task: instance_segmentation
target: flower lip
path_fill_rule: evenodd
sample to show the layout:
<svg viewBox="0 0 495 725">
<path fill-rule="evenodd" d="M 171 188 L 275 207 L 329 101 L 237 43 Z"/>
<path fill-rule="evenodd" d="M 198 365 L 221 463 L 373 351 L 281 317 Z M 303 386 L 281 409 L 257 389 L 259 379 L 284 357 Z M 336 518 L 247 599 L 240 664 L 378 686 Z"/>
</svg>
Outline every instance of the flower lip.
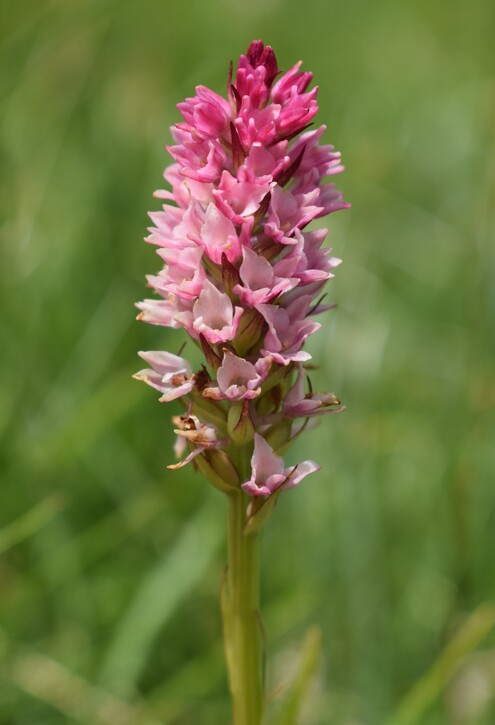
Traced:
<svg viewBox="0 0 495 725">
<path fill-rule="evenodd" d="M 217 372 L 217 378 L 218 386 L 207 387 L 203 392 L 203 396 L 211 399 L 236 401 L 253 399 L 259 396 L 262 382 L 266 379 L 271 362 L 268 358 L 261 358 L 254 364 L 226 350 L 222 363 Z"/>
<path fill-rule="evenodd" d="M 234 308 L 228 295 L 219 291 L 216 286 L 206 279 L 202 290 L 193 306 L 192 313 L 184 319 L 186 324 L 195 335 L 203 334 L 208 342 L 213 343 L 225 342 L 234 338 L 236 333 L 243 310 L 240 306 Z"/>
<path fill-rule="evenodd" d="M 243 247 L 243 260 L 239 270 L 242 283 L 235 286 L 234 290 L 239 296 L 242 303 L 251 307 L 268 302 L 286 292 L 299 284 L 299 279 L 292 277 L 277 276 L 277 265 L 273 266 L 266 259 L 247 247 Z"/>
<path fill-rule="evenodd" d="M 254 452 L 251 460 L 252 472 L 251 479 L 241 485 L 245 492 L 254 496 L 269 496 L 279 489 L 286 490 L 295 486 L 311 473 L 317 471 L 320 467 L 312 461 L 308 460 L 289 468 L 285 468 L 283 458 L 277 455 L 261 434 L 255 433 L 254 440 Z"/>
<path fill-rule="evenodd" d="M 297 298 L 289 304 L 287 308 L 268 304 L 257 304 L 256 308 L 266 320 L 268 327 L 264 342 L 263 354 L 272 356 L 275 361 L 286 366 L 292 362 L 303 362 L 311 358 L 310 354 L 302 349 L 303 342 L 314 332 L 322 326 L 312 321 L 307 318 L 308 309 L 311 299 L 309 295 Z"/>
</svg>

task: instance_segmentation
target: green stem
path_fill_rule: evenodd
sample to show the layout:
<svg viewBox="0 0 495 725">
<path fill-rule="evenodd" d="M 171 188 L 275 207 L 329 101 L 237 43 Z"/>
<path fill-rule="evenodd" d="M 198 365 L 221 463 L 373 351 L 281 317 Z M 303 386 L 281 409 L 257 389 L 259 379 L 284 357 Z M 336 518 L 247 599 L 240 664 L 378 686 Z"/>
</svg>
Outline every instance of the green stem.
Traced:
<svg viewBox="0 0 495 725">
<path fill-rule="evenodd" d="M 258 609 L 259 605 L 259 538 L 257 534 L 245 535 L 244 530 L 246 509 L 249 498 L 240 490 L 229 495 L 228 540 L 228 566 L 224 606 L 224 635 L 230 687 L 233 705 L 234 725 L 261 725 L 263 714 L 263 697 L 261 637 Z"/>
</svg>

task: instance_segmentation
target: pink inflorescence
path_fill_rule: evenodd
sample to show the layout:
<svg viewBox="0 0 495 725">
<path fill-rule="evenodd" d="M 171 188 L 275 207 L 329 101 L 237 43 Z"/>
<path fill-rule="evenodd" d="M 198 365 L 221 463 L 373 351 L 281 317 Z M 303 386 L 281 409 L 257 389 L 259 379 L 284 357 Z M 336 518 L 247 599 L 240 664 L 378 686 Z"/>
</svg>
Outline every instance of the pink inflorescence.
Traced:
<svg viewBox="0 0 495 725">
<path fill-rule="evenodd" d="M 161 351 L 139 353 L 149 366 L 135 376 L 158 390 L 164 403 L 180 397 L 184 405 L 184 414 L 175 418 L 178 456 L 188 454 L 174 468 L 196 459 L 196 463 L 214 482 L 223 477 L 226 486 L 239 484 L 250 495 L 263 497 L 292 486 L 318 467 L 309 460 L 287 469 L 280 454 L 314 416 L 343 410 L 334 394 L 314 394 L 307 378 L 306 362 L 311 358 L 303 342 L 321 326 L 311 318 L 333 306 L 321 304 L 320 291 L 340 262 L 323 244 L 328 230 L 319 228 L 308 230 L 309 223 L 348 206 L 334 184 L 325 180 L 343 170 L 338 152 L 320 142 L 326 126 L 308 130 L 317 111 L 317 88 L 309 89 L 313 74 L 300 70 L 300 62 L 281 76 L 272 48 L 256 40 L 240 58 L 235 78 L 230 71 L 226 99 L 202 85 L 178 107 L 184 119 L 171 129 L 175 144 L 167 148 L 174 161 L 163 173 L 172 190 L 159 190 L 154 196 L 166 200 L 161 211 L 149 213 L 154 225 L 146 241 L 155 245 L 164 265 L 157 275 L 146 278 L 158 297 L 138 303 L 139 319 L 157 325 L 183 329 L 203 351 L 206 365 L 194 373 L 186 359 Z M 251 476 L 236 469 L 238 447 L 246 447 L 251 458 Z"/>
</svg>

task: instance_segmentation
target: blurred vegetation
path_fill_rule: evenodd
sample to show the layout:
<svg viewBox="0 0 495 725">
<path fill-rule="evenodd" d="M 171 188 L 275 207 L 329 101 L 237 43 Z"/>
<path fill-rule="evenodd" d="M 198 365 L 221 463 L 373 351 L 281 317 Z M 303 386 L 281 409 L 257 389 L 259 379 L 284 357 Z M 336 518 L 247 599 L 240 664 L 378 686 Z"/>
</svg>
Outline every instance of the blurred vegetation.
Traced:
<svg viewBox="0 0 495 725">
<path fill-rule="evenodd" d="M 168 128 L 179 116 L 174 106 L 200 82 L 224 92 L 228 64 L 257 36 L 274 46 L 284 69 L 301 57 L 321 87 L 319 120 L 329 126 L 327 138 L 343 152 L 347 170 L 339 181 L 354 209 L 331 218 L 333 251 L 345 261 L 330 289 L 339 305 L 311 344 L 316 361 L 315 388 L 336 390 L 348 407 L 346 414 L 325 419 L 288 458 L 313 457 L 323 465 L 319 475 L 282 498 L 264 537 L 263 601 L 272 687 L 295 675 L 299 685 L 316 666 L 315 652 L 303 655 L 303 673 L 293 675 L 308 627 L 321 629 L 322 663 L 300 722 L 304 725 L 444 725 L 486 725 L 495 722 L 494 554 L 495 550 L 495 256 L 492 249 L 495 226 L 495 4 L 489 0 L 466 3 L 316 0 L 304 6 L 295 0 L 217 0 L 176 3 L 155 0 L 19 1 L 2 5 L 0 82 L 2 199 L 0 430 L 2 434 L 0 508 L 0 722 L 4 725 L 115 724 L 218 725 L 229 721 L 229 703 L 222 655 L 218 595 L 224 560 L 224 499 L 190 470 L 165 472 L 172 457 L 171 408 L 157 405 L 157 395 L 129 378 L 138 367 L 137 349 L 179 349 L 182 337 L 135 323 L 132 303 L 144 295 L 144 274 L 155 270 L 159 261 L 141 240 L 167 158 Z"/>
</svg>

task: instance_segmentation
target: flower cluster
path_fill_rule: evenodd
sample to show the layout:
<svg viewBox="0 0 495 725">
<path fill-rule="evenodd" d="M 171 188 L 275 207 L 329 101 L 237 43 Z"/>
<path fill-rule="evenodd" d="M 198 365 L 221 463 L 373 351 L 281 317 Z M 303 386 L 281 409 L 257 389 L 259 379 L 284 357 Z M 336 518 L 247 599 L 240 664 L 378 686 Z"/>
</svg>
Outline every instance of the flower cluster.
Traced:
<svg viewBox="0 0 495 725">
<path fill-rule="evenodd" d="M 294 485 L 319 467 L 309 460 L 287 469 L 280 455 L 312 417 L 342 409 L 334 394 L 313 394 L 305 366 L 311 356 L 303 349 L 305 340 L 321 326 L 311 318 L 332 306 L 321 304 L 320 291 L 340 261 L 322 246 L 328 230 L 307 228 L 310 222 L 347 206 L 338 190 L 326 178 L 343 171 L 339 153 L 320 142 L 326 127 L 307 130 L 317 112 L 317 88 L 309 89 L 313 74 L 300 70 L 300 62 L 281 76 L 273 49 L 256 40 L 240 58 L 235 78 L 230 70 L 226 99 L 204 86 L 196 87 L 196 95 L 177 105 L 184 119 L 171 129 L 175 144 L 167 149 L 175 161 L 163 173 L 172 190 L 159 190 L 155 195 L 165 201 L 161 211 L 149 214 L 154 224 L 146 241 L 156 246 L 164 268 L 146 279 L 158 297 L 138 303 L 140 320 L 167 327 L 182 328 L 203 351 L 206 365 L 194 373 L 185 359 L 163 351 L 139 353 L 149 366 L 135 376 L 158 390 L 164 403 L 180 397 L 184 405 L 184 415 L 174 418 L 178 440 L 175 452 L 188 455 L 171 469 L 195 459 L 195 463 L 218 487 L 241 486 L 248 495 L 265 497 Z M 236 449 L 249 446 L 251 477 L 237 467 Z"/>
</svg>

